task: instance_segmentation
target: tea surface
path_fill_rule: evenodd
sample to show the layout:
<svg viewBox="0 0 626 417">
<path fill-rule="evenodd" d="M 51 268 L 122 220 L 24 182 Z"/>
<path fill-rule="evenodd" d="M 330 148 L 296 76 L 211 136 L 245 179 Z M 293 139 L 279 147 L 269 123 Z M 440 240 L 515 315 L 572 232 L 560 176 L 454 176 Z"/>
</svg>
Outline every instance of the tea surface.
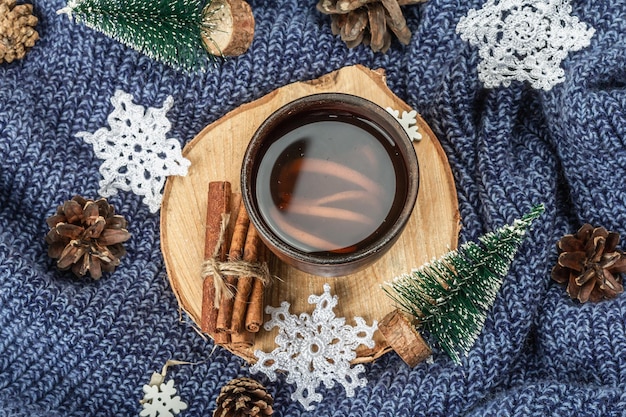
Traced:
<svg viewBox="0 0 626 417">
<path fill-rule="evenodd" d="M 333 114 L 313 114 L 279 128 L 275 138 L 266 149 L 258 168 L 256 179 L 256 196 L 263 219 L 283 240 L 298 250 L 308 253 L 327 253 L 329 257 L 336 253 L 351 253 L 366 245 L 384 231 L 389 218 L 394 218 L 402 208 L 405 196 L 396 189 L 403 189 L 406 182 L 406 171 L 400 155 L 386 133 L 367 120 L 349 115 Z"/>
</svg>

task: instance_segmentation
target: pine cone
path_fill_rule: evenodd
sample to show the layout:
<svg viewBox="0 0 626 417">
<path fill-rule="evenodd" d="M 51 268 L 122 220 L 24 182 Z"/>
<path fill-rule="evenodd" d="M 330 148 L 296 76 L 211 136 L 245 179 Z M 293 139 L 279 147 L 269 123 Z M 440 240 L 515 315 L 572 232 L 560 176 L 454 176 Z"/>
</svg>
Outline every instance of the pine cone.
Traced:
<svg viewBox="0 0 626 417">
<path fill-rule="evenodd" d="M 33 15 L 33 6 L 29 4 L 16 5 L 16 0 L 0 0 L 0 65 L 4 62 L 9 63 L 17 59 L 22 59 L 39 38 L 38 32 L 34 28 L 38 21 L 37 17 Z"/>
<path fill-rule="evenodd" d="M 567 284 L 567 292 L 573 299 L 577 299 L 582 303 L 590 300 L 594 302 L 615 297 L 623 291 L 620 273 L 626 272 L 626 257 L 622 251 L 616 248 L 620 237 L 618 233 L 608 231 L 602 227 L 595 228 L 589 224 L 585 224 L 574 234 L 569 234 L 562 237 L 557 244 L 559 255 L 558 262 L 552 271 L 552 278 L 559 283 Z"/>
<path fill-rule="evenodd" d="M 119 263 L 121 258 L 126 252 L 122 243 L 130 239 L 130 234 L 126 229 L 127 223 L 123 216 L 115 215 L 114 207 L 102 198 L 96 201 L 86 199 L 76 196 L 58 207 L 56 213 L 47 219 L 47 223 L 51 229 L 46 236 L 46 240 L 49 245 L 48 255 L 52 258 L 57 259 L 57 267 L 62 270 L 71 269 L 76 276 L 84 276 L 88 271 L 93 279 L 100 279 L 102 271 L 112 272 Z"/>
<path fill-rule="evenodd" d="M 422 3 L 427 0 L 318 0 L 317 9 L 322 13 L 331 15 L 331 26 L 333 34 L 340 36 L 350 49 L 362 43 L 369 45 L 374 52 L 386 52 L 391 45 L 392 33 L 396 35 L 400 42 L 406 45 L 410 42 L 411 34 L 401 10 L 400 6 Z"/>
<path fill-rule="evenodd" d="M 264 386 L 258 382 L 250 378 L 243 377 L 229 381 L 221 390 L 217 398 L 217 407 L 213 414 L 213 417 L 244 417 L 269 416 L 273 414 L 273 399 Z"/>
</svg>

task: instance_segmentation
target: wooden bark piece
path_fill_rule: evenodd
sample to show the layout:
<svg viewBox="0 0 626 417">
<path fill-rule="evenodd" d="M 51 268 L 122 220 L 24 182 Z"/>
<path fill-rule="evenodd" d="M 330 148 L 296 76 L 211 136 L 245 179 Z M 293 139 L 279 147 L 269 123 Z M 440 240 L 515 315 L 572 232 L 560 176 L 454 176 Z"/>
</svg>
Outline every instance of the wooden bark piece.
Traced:
<svg viewBox="0 0 626 417">
<path fill-rule="evenodd" d="M 207 182 L 226 179 L 231 181 L 233 193 L 240 193 L 240 174 L 242 158 L 250 138 L 265 118 L 284 104 L 306 95 L 324 92 L 339 92 L 359 95 L 384 107 L 390 107 L 400 111 L 410 111 L 410 107 L 389 90 L 382 70 L 373 71 L 358 65 L 344 68 L 315 80 L 287 85 L 253 102 L 243 105 L 207 127 L 184 147 L 183 156 L 191 161 L 188 176 L 169 176 L 165 186 L 161 216 L 161 237 L 162 251 L 171 285 L 181 307 L 195 322 L 199 324 L 202 299 L 202 283 L 198 276 L 204 253 L 204 235 Z M 353 317 L 361 316 L 369 325 L 375 320 L 379 321 L 396 308 L 391 298 L 385 295 L 380 285 L 457 247 L 459 226 L 458 204 L 452 173 L 440 144 L 424 120 L 418 114 L 417 121 L 418 129 L 423 138 L 414 144 L 422 174 L 416 205 L 404 231 L 394 246 L 379 260 L 370 267 L 351 275 L 335 278 L 323 278 L 300 272 L 278 261 L 270 272 L 281 279 L 265 290 L 265 305 L 279 307 L 283 301 L 290 302 L 292 314 L 312 313 L 315 306 L 308 303 L 309 294 L 323 294 L 323 284 L 329 283 L 340 301 L 333 311 L 337 317 L 345 317 L 347 324 L 354 325 Z M 259 349 L 268 352 L 276 348 L 277 329 L 267 331 L 261 327 L 251 348 L 228 348 L 248 361 L 255 361 L 254 350 Z M 375 348 L 357 348 L 355 363 L 369 362 L 389 351 L 390 347 L 379 331 L 374 334 Z"/>
<path fill-rule="evenodd" d="M 209 24 L 217 26 L 210 32 L 210 36 L 202 36 L 208 50 L 211 54 L 219 56 L 237 56 L 246 52 L 252 43 L 254 35 L 255 23 L 254 16 L 248 3 L 242 0 L 213 0 L 209 8 L 208 14 L 209 18 Z"/>
<path fill-rule="evenodd" d="M 412 368 L 430 356 L 432 352 L 430 348 L 405 315 L 398 310 L 394 310 L 386 315 L 379 324 L 378 328 L 394 351 Z"/>
</svg>

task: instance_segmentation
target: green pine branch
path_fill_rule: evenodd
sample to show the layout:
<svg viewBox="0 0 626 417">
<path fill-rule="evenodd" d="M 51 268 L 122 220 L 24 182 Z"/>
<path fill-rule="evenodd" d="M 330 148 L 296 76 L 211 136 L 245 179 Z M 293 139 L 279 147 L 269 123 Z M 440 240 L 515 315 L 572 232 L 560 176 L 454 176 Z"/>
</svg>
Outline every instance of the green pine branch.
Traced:
<svg viewBox="0 0 626 417">
<path fill-rule="evenodd" d="M 510 225 L 506 225 L 479 238 L 479 243 L 469 242 L 462 245 L 457 250 L 449 252 L 438 259 L 426 264 L 383 285 L 383 289 L 399 306 L 418 320 L 422 329 L 428 332 L 440 346 L 456 363 L 460 363 L 461 354 L 466 356 L 482 330 L 488 311 L 494 303 L 503 280 L 526 233 L 533 221 L 544 212 L 543 204 L 535 207 L 527 214 Z"/>
<path fill-rule="evenodd" d="M 212 0 L 70 0 L 65 8 L 57 12 L 66 14 L 89 27 L 102 33 L 154 59 L 165 63 L 176 68 L 191 71 L 203 70 L 214 56 L 207 52 L 203 36 L 210 40 L 210 34 L 217 25 L 211 19 L 212 13 L 209 8 Z"/>
</svg>

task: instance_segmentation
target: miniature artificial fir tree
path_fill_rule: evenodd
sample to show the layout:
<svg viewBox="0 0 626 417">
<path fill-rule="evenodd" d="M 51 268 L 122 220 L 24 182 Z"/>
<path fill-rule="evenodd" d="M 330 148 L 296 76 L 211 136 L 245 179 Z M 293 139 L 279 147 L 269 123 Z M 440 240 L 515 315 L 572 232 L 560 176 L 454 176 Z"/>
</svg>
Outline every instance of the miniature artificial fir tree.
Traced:
<svg viewBox="0 0 626 417">
<path fill-rule="evenodd" d="M 532 221 L 542 214 L 544 210 L 543 205 L 539 205 L 511 225 L 506 225 L 479 238 L 479 243 L 469 242 L 433 261 L 407 274 L 400 276 L 382 287 L 388 295 L 397 302 L 402 309 L 411 315 L 418 321 L 420 328 L 432 336 L 440 346 L 456 363 L 460 362 L 461 355 L 467 355 L 481 331 L 489 308 L 493 305 L 503 280 L 508 272 L 511 263 Z"/>
<path fill-rule="evenodd" d="M 242 0 L 69 0 L 66 7 L 58 11 L 59 14 L 66 14 L 80 22 L 136 50 L 171 66 L 189 71 L 202 70 L 216 56 L 241 54 L 247 49 L 252 40 L 254 29 L 254 19 L 248 4 Z"/>
</svg>

